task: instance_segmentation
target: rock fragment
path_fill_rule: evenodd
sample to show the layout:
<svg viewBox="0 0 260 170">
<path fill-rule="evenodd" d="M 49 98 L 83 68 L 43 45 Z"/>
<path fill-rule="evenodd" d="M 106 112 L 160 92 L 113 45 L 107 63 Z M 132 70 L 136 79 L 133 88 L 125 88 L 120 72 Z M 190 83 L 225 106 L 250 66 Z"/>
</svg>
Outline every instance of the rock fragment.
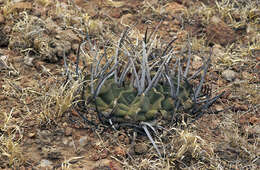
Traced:
<svg viewBox="0 0 260 170">
<path fill-rule="evenodd" d="M 222 76 L 225 80 L 230 81 L 234 81 L 236 77 L 237 73 L 232 70 L 226 70 L 222 72 Z"/>
</svg>

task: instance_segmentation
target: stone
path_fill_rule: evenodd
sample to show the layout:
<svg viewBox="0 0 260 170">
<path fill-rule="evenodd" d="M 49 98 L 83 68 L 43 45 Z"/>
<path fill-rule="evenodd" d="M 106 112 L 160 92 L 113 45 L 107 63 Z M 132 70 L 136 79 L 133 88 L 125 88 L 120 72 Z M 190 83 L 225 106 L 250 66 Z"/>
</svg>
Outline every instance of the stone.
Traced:
<svg viewBox="0 0 260 170">
<path fill-rule="evenodd" d="M 217 57 L 223 57 L 225 54 L 222 47 L 220 46 L 222 45 L 216 44 L 215 44 L 212 49 L 212 54 Z"/>
<path fill-rule="evenodd" d="M 46 159 L 42 159 L 40 162 L 40 163 L 39 167 L 44 168 L 48 168 L 46 167 L 51 168 L 53 163 L 53 162 L 50 161 Z"/>
<path fill-rule="evenodd" d="M 225 80 L 230 81 L 236 80 L 235 79 L 237 75 L 237 73 L 232 70 L 226 70 L 222 72 L 222 76 Z"/>
<path fill-rule="evenodd" d="M 136 154 L 142 154 L 146 153 L 148 149 L 147 145 L 143 143 L 138 143 L 140 144 L 136 144 L 134 147 L 134 150 Z"/>
<path fill-rule="evenodd" d="M 218 111 L 219 112 L 224 110 L 223 106 L 221 105 L 216 105 L 215 107 L 216 111 Z"/>
<path fill-rule="evenodd" d="M 203 64 L 203 59 L 200 57 L 196 55 L 194 55 L 192 59 L 192 68 L 195 70 L 199 69 Z"/>
<path fill-rule="evenodd" d="M 0 56 L 0 70 L 5 69 L 9 68 L 8 67 L 7 62 L 6 64 L 7 58 L 7 56 L 3 55 L 4 56 Z"/>
<path fill-rule="evenodd" d="M 66 137 L 62 139 L 62 141 L 63 145 L 67 146 L 69 143 L 69 139 Z"/>
<path fill-rule="evenodd" d="M 35 137 L 35 133 L 33 132 L 32 132 L 28 134 L 28 137 L 32 138 Z"/>
<path fill-rule="evenodd" d="M 167 21 L 163 21 L 163 25 L 168 26 L 169 24 L 169 22 Z"/>
<path fill-rule="evenodd" d="M 79 140 L 79 144 L 82 148 L 83 147 L 88 144 L 89 140 L 88 136 L 82 136 Z"/>
<path fill-rule="evenodd" d="M 33 61 L 35 58 L 27 56 L 25 56 L 24 59 L 24 63 L 28 66 L 34 66 Z"/>
</svg>

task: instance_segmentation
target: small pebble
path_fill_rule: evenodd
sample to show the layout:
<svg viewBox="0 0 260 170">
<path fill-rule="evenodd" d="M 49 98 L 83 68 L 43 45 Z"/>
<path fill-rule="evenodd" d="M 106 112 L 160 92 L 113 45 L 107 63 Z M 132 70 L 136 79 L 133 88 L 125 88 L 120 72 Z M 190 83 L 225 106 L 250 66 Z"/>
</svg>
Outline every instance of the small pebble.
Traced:
<svg viewBox="0 0 260 170">
<path fill-rule="evenodd" d="M 138 143 L 140 144 L 136 144 L 134 147 L 134 151 L 138 154 L 141 154 L 146 153 L 148 149 L 147 145 L 143 143 Z"/>
<path fill-rule="evenodd" d="M 52 166 L 53 163 L 50 161 L 46 159 L 42 159 L 39 166 L 40 167 L 45 168 L 43 167 L 48 167 Z"/>
<path fill-rule="evenodd" d="M 36 135 L 34 134 L 36 133 L 32 132 L 27 135 L 31 138 L 32 138 Z"/>
<path fill-rule="evenodd" d="M 235 72 L 231 70 L 226 70 L 222 72 L 222 76 L 225 80 L 230 81 L 231 81 L 235 80 L 236 76 L 236 72 Z"/>
<path fill-rule="evenodd" d="M 87 144 L 88 144 L 88 143 L 89 140 L 87 136 L 82 136 L 79 140 L 79 144 L 82 148 L 83 147 Z"/>
</svg>

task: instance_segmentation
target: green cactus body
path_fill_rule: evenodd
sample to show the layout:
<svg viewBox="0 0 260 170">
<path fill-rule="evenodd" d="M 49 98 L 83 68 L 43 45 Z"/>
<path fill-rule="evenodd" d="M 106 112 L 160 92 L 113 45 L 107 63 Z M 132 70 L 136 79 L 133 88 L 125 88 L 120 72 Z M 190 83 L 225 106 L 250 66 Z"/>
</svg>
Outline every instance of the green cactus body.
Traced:
<svg viewBox="0 0 260 170">
<path fill-rule="evenodd" d="M 161 114 L 165 118 L 169 118 L 174 108 L 174 99 L 170 95 L 170 87 L 166 85 L 162 85 L 158 84 L 155 88 L 151 88 L 151 89 L 145 96 L 144 94 L 138 95 L 137 90 L 129 83 L 122 87 L 118 86 L 113 79 L 108 79 L 101 88 L 99 95 L 96 98 L 96 103 L 98 110 L 107 114 L 110 110 L 109 116 L 117 118 L 121 120 L 130 120 L 135 122 L 142 121 L 146 121 L 153 120 Z M 180 87 L 180 92 L 179 99 L 184 107 L 182 108 L 189 109 L 185 107 L 190 107 L 190 105 L 185 103 L 189 102 L 191 97 L 190 97 L 192 92 L 191 87 L 184 83 Z M 173 83 L 177 86 L 177 82 Z"/>
<path fill-rule="evenodd" d="M 148 121 L 155 121 L 159 123 L 172 123 L 179 120 L 179 115 L 183 113 L 189 113 L 191 118 L 198 119 L 202 114 L 206 110 L 218 99 L 224 94 L 224 92 L 210 99 L 207 89 L 203 91 L 203 84 L 211 61 L 210 57 L 205 58 L 203 65 L 195 73 L 189 73 L 189 69 L 192 62 L 191 53 L 191 45 L 189 41 L 188 46 L 188 57 L 183 56 L 185 50 L 178 52 L 174 51 L 173 45 L 175 38 L 167 44 L 157 43 L 156 41 L 158 37 L 154 32 L 148 35 L 148 28 L 142 41 L 128 36 L 129 32 L 133 28 L 129 28 L 124 31 L 118 41 L 110 43 L 109 41 L 93 44 L 97 40 L 92 41 L 87 33 L 85 41 L 80 44 L 79 52 L 82 51 L 86 60 L 83 64 L 85 65 L 82 70 L 84 74 L 80 74 L 78 64 L 81 57 L 78 52 L 77 58 L 76 73 L 77 79 L 83 75 L 85 76 L 82 91 L 86 96 L 82 96 L 83 100 L 87 99 L 87 103 L 86 107 L 95 105 L 99 122 L 114 125 L 113 128 L 126 126 L 133 127 L 137 130 L 143 129 L 147 135 L 160 156 L 161 155 L 147 128 L 155 125 Z M 199 84 L 191 86 L 191 80 L 200 77 Z M 91 55 L 92 59 L 90 63 L 86 54 Z M 167 47 L 164 49 L 158 48 L 158 44 L 161 47 Z M 89 62 L 91 70 L 87 70 Z M 183 60 L 187 64 L 182 64 Z M 102 46 L 102 51 L 99 50 Z"/>
</svg>

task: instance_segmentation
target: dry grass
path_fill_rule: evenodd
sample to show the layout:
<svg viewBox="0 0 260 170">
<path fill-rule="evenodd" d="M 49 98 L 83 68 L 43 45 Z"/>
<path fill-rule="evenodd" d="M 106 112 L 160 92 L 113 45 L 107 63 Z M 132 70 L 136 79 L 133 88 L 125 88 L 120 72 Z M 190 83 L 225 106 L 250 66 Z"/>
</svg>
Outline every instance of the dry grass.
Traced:
<svg viewBox="0 0 260 170">
<path fill-rule="evenodd" d="M 12 15 L 14 11 L 12 7 L 13 6 L 13 2 L 10 0 L 6 1 L 5 2 L 5 3 L 3 7 L 1 7 L 2 12 L 5 17 L 8 17 Z"/>
<path fill-rule="evenodd" d="M 11 166 L 18 166 L 23 164 L 25 160 L 24 155 L 23 157 L 22 149 L 20 146 L 20 141 L 22 137 L 22 133 L 19 126 L 14 124 L 16 122 L 15 121 L 12 116 L 13 110 L 11 110 L 10 113 L 1 112 L 0 117 L 1 121 L 0 132 L 1 130 L 0 143 L 0 161 L 3 167 L 4 166 L 6 165 Z"/>
<path fill-rule="evenodd" d="M 164 170 L 173 169 L 186 168 L 190 167 L 197 168 L 209 168 L 208 162 L 212 163 L 211 164 L 211 168 L 217 168 L 217 163 L 213 162 L 216 158 L 214 154 L 213 147 L 212 145 L 208 143 L 198 135 L 192 129 L 188 127 L 184 123 L 185 128 L 176 127 L 166 128 L 164 132 L 156 139 L 161 139 L 156 142 L 161 149 L 162 154 L 163 152 L 163 157 L 159 158 L 151 144 L 147 143 L 146 144 L 149 148 L 149 152 L 144 155 L 134 156 L 127 158 L 120 158 L 112 157 L 116 160 L 123 164 L 125 169 L 166 169 Z"/>
<path fill-rule="evenodd" d="M 217 145 L 218 148 L 216 148 L 217 152 L 225 152 L 225 150 L 230 148 L 230 153 L 218 156 L 221 158 L 221 165 L 223 166 L 228 165 L 231 169 L 231 167 L 235 167 L 239 169 L 243 168 L 256 169 L 258 165 L 256 163 L 259 158 L 259 137 L 256 133 L 259 125 L 255 124 L 246 126 L 247 125 L 241 126 L 240 122 L 247 113 L 234 115 L 234 113 L 226 114 L 223 120 L 220 125 L 222 131 L 223 139 L 222 143 Z M 253 114 L 257 113 L 259 106 L 252 110 Z M 227 159 L 224 159 L 226 155 Z M 238 153 L 237 155 L 234 153 Z"/>
<path fill-rule="evenodd" d="M 76 104 L 77 101 L 74 100 L 79 97 L 78 95 L 78 91 L 80 87 L 80 85 L 78 81 L 73 81 L 75 82 L 69 82 L 64 85 L 58 86 L 60 87 L 52 88 L 50 91 L 43 95 L 42 100 L 41 98 L 42 103 L 41 107 L 42 109 L 40 113 L 39 118 L 40 122 L 44 124 L 50 122 L 48 123 L 55 122 L 56 118 L 61 118 L 65 112 L 69 110 L 72 105 Z"/>
</svg>

